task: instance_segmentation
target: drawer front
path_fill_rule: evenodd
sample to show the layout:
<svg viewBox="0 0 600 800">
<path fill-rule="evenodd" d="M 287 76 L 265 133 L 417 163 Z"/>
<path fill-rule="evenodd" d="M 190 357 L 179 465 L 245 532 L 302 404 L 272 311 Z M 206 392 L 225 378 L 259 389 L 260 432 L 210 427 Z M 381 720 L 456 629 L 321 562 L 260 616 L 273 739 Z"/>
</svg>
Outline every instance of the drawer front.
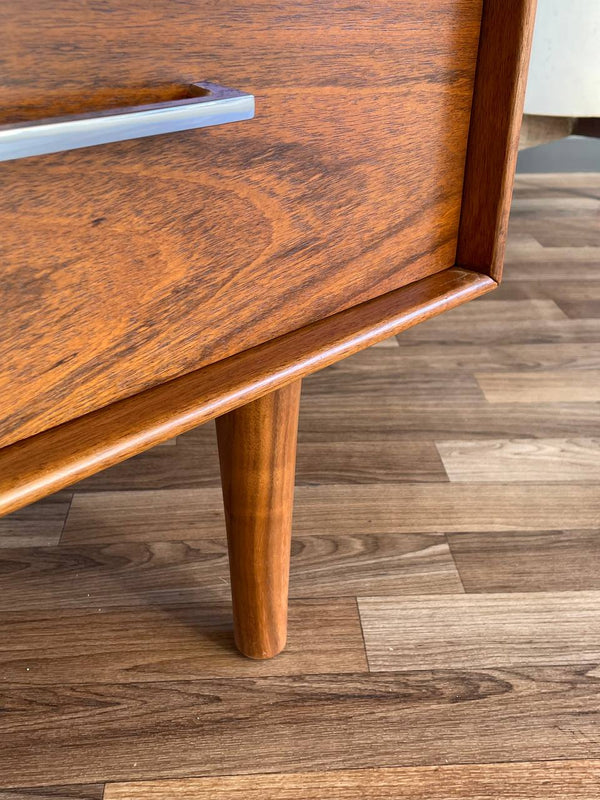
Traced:
<svg viewBox="0 0 600 800">
<path fill-rule="evenodd" d="M 464 164 L 481 13 L 481 0 L 407 0 L 403 2 L 304 2 L 129 0 L 8 0 L 2 4 L 0 124 L 179 98 L 189 83 L 207 79 L 256 95 L 255 120 L 0 163 L 2 329 L 0 339 L 0 445 L 7 444 L 446 268 L 454 263 Z"/>
</svg>

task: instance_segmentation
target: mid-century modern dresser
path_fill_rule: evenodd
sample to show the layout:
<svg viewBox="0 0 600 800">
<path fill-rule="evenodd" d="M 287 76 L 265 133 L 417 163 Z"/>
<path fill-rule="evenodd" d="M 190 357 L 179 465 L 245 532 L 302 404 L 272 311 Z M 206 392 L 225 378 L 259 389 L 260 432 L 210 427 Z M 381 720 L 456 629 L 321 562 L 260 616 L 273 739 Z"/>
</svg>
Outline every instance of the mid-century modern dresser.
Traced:
<svg viewBox="0 0 600 800">
<path fill-rule="evenodd" d="M 0 12 L 0 507 L 4 514 L 206 421 L 216 417 L 229 545 L 236 643 L 242 652 L 257 659 L 272 656 L 284 647 L 297 418 L 301 377 L 495 287 L 499 282 L 534 11 L 534 0 L 147 0 L 4 0 Z"/>
</svg>

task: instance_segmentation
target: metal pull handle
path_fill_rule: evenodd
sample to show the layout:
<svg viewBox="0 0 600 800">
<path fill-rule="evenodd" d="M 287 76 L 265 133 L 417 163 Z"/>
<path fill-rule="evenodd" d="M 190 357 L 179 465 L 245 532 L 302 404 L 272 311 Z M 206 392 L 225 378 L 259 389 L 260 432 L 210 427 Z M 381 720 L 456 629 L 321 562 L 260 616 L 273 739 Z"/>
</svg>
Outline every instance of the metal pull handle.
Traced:
<svg viewBox="0 0 600 800">
<path fill-rule="evenodd" d="M 20 123 L 0 126 L 0 161 L 4 161 L 138 138 L 251 119 L 254 115 L 254 96 L 249 94 L 208 82 L 199 82 L 191 85 L 190 90 L 195 96 L 185 99 L 146 105 L 46 119 L 30 123 Z"/>
</svg>

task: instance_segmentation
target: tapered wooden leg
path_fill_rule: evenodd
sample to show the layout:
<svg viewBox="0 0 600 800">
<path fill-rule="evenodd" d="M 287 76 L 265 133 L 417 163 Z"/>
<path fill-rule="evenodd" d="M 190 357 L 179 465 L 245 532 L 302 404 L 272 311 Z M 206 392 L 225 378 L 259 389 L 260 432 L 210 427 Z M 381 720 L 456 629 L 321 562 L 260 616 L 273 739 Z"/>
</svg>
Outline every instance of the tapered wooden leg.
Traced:
<svg viewBox="0 0 600 800">
<path fill-rule="evenodd" d="M 277 655 L 285 646 L 287 630 L 287 610 L 290 550 L 298 417 L 301 382 L 297 381 L 218 418 L 216 422 L 229 552 L 233 607 L 235 640 L 238 648 L 244 655 L 257 659 L 266 659 Z"/>
</svg>

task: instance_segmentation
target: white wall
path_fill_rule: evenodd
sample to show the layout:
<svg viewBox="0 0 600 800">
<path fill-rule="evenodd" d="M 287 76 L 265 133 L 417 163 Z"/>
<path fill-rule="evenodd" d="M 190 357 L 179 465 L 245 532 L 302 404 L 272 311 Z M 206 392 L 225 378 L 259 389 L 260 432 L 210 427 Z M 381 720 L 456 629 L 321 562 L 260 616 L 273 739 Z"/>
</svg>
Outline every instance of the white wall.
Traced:
<svg viewBox="0 0 600 800">
<path fill-rule="evenodd" d="M 531 114 L 577 117 L 586 116 L 600 116 L 600 0 L 538 0 L 538 4 L 530 69 L 525 104 L 525 112 Z"/>
</svg>

